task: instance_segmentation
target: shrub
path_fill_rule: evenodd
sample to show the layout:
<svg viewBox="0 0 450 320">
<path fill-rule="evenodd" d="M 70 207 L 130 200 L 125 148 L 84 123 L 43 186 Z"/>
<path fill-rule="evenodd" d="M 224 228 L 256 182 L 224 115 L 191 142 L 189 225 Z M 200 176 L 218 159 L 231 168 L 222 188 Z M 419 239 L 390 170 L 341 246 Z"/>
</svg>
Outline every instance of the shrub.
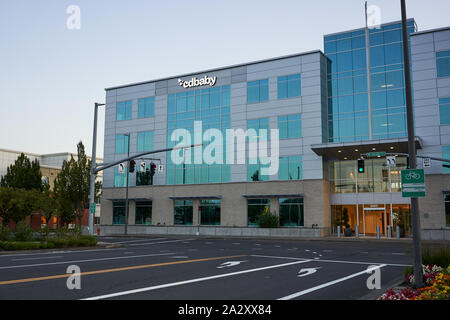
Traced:
<svg viewBox="0 0 450 320">
<path fill-rule="evenodd" d="M 0 225 L 0 241 L 5 241 L 10 239 L 11 235 L 11 231 L 8 226 L 7 228 L 6 226 Z"/>
<path fill-rule="evenodd" d="M 277 215 L 273 213 L 264 213 L 260 215 L 257 221 L 257 224 L 262 228 L 278 228 L 279 226 L 279 219 Z"/>
<path fill-rule="evenodd" d="M 450 265 L 450 247 L 445 247 L 447 248 L 438 248 L 430 249 L 432 248 L 423 249 L 422 252 L 422 263 L 425 265 L 435 265 L 446 268 L 445 267 Z"/>
<path fill-rule="evenodd" d="M 15 238 L 15 240 L 20 241 L 31 241 L 33 238 L 33 232 L 31 228 L 27 222 L 25 221 L 21 221 L 16 224 L 16 229 L 14 234 Z"/>
</svg>

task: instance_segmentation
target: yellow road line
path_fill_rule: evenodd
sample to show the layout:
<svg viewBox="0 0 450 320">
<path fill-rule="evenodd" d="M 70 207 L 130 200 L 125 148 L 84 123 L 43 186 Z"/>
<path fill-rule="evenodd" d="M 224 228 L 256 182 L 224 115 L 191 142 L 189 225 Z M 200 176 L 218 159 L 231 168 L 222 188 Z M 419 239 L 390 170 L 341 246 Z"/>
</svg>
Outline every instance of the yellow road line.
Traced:
<svg viewBox="0 0 450 320">
<path fill-rule="evenodd" d="M 104 273 L 124 271 L 140 269 L 171 265 L 199 262 L 234 258 L 246 256 L 247 255 L 236 255 L 234 256 L 228 256 L 207 258 L 181 261 L 168 262 L 153 264 L 125 267 L 109 269 L 91 271 L 87 272 L 81 272 L 80 274 L 81 276 L 88 275 L 100 274 Z M 48 280 L 69 277 L 75 275 L 72 273 L 64 274 L 49 276 L 30 278 L 21 279 L 4 281 L 0 281 L 0 285 L 4 285 L 21 283 Z"/>
</svg>

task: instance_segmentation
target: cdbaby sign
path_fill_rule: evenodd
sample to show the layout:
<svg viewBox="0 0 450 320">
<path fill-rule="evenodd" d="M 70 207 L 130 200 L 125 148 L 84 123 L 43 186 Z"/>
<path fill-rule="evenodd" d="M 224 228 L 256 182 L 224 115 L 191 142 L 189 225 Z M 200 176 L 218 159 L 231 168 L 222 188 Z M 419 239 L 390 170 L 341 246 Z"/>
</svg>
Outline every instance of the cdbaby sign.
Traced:
<svg viewBox="0 0 450 320">
<path fill-rule="evenodd" d="M 183 88 L 188 88 L 202 86 L 206 85 L 213 86 L 215 85 L 217 78 L 218 77 L 213 77 L 203 76 L 205 77 L 199 79 L 195 77 L 188 81 L 184 81 L 180 79 L 178 79 L 178 83 L 179 85 L 185 87 Z"/>
</svg>

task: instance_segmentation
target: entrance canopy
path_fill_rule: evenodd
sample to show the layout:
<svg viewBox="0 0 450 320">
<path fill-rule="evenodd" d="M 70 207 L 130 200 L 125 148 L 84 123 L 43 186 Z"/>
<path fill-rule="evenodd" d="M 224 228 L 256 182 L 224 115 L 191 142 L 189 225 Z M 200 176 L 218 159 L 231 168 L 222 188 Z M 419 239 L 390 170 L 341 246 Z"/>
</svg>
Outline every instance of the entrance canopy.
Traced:
<svg viewBox="0 0 450 320">
<path fill-rule="evenodd" d="M 316 154 L 323 157 L 328 160 L 355 160 L 361 158 L 361 154 L 364 154 L 372 152 L 383 152 L 395 154 L 398 153 L 408 153 L 408 138 L 396 138 L 394 139 L 373 140 L 367 141 L 360 141 L 336 143 L 320 144 L 312 145 L 311 148 Z M 422 143 L 420 137 L 415 137 L 416 149 L 422 149 Z"/>
</svg>

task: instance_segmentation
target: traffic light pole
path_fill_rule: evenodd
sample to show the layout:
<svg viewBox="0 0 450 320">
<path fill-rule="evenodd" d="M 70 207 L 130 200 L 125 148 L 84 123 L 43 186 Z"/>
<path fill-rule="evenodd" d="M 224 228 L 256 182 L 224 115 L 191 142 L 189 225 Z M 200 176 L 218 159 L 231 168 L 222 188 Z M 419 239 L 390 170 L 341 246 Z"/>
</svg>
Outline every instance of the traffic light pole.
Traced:
<svg viewBox="0 0 450 320">
<path fill-rule="evenodd" d="M 129 212 L 129 201 L 128 197 L 129 185 L 129 176 L 130 162 L 133 160 L 129 160 L 127 165 L 126 172 L 127 173 L 126 178 L 126 206 L 125 219 L 125 223 L 124 234 L 127 235 L 128 220 Z M 126 134 L 128 142 L 127 153 L 127 157 L 131 156 L 130 155 L 130 133 Z"/>
<path fill-rule="evenodd" d="M 412 100 L 411 75 L 409 50 L 407 26 L 407 20 L 405 0 L 401 0 L 402 29 L 405 82 L 406 103 L 407 113 L 408 143 L 408 150 L 411 169 L 416 169 L 417 163 L 415 141 L 414 120 Z M 418 197 L 411 198 L 412 229 L 413 243 L 414 265 L 414 271 L 415 287 L 419 288 L 423 287 L 422 256 L 421 251 L 421 241 Z"/>
<path fill-rule="evenodd" d="M 98 107 L 106 104 L 94 103 L 94 116 L 93 139 L 92 149 L 91 162 L 90 188 L 89 203 L 90 201 L 89 210 L 89 222 L 88 231 L 90 235 L 94 235 L 94 225 L 95 205 L 96 207 L 95 200 L 95 187 L 96 165 L 96 156 L 97 134 L 97 129 Z"/>
</svg>

